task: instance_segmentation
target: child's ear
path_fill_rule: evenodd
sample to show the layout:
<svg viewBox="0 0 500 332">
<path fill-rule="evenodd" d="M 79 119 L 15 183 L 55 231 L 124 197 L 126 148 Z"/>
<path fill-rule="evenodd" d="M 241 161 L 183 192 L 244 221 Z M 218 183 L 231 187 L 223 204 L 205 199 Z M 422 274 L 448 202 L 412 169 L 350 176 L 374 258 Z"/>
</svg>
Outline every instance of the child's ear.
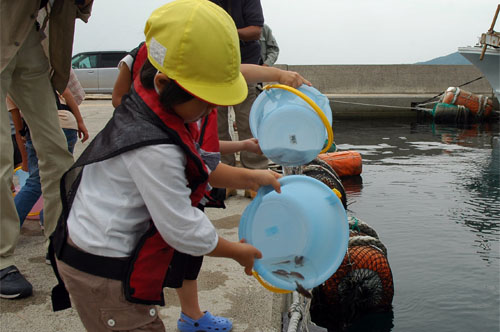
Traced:
<svg viewBox="0 0 500 332">
<path fill-rule="evenodd" d="M 161 72 L 158 72 L 155 76 L 154 78 L 154 82 L 155 88 L 156 86 L 159 91 L 162 91 L 165 85 L 169 83 L 170 80 L 168 76 Z"/>
</svg>

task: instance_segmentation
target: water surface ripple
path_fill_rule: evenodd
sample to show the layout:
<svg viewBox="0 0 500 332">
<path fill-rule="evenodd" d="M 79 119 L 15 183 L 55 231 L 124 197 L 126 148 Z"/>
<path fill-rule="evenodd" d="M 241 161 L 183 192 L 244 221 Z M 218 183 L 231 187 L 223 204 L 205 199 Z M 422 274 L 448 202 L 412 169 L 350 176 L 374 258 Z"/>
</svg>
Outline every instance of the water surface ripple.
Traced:
<svg viewBox="0 0 500 332">
<path fill-rule="evenodd" d="M 356 216 L 374 228 L 387 248 L 394 279 L 395 291 L 392 313 L 366 317 L 353 327 L 352 331 L 478 331 L 500 331 L 500 291 L 500 152 L 498 123 L 477 125 L 465 127 L 382 121 L 334 121 L 335 142 L 340 150 L 354 150 L 361 153 L 363 160 L 362 176 L 344 180 L 348 204 L 348 214 Z"/>
</svg>

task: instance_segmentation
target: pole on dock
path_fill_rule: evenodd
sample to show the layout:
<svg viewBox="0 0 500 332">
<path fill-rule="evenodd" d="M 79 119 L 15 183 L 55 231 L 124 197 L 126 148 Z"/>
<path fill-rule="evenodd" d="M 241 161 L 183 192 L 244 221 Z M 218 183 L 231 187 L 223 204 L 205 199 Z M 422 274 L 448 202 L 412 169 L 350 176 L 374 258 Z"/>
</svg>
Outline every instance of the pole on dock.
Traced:
<svg viewBox="0 0 500 332">
<path fill-rule="evenodd" d="M 493 30 L 500 10 L 500 3 L 497 7 L 496 12 L 493 19 L 490 29 L 488 30 L 488 34 L 493 34 Z M 483 60 L 485 52 L 486 52 L 487 45 L 486 42 L 483 46 L 482 52 L 480 56 L 480 60 Z"/>
</svg>

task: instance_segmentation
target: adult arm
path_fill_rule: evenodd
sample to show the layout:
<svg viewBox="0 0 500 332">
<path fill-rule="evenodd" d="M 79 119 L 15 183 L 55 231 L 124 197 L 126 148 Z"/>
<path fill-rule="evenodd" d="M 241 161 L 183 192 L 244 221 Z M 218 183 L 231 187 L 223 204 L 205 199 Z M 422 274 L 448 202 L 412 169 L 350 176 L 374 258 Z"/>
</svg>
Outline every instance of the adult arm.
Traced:
<svg viewBox="0 0 500 332">
<path fill-rule="evenodd" d="M 77 122 L 78 128 L 78 135 L 82 142 L 82 143 L 86 141 L 89 137 L 88 129 L 86 127 L 83 119 L 79 110 L 78 104 L 76 102 L 69 88 L 66 88 L 62 94 L 67 106 L 69 107 L 72 113 L 75 117 Z"/>
<path fill-rule="evenodd" d="M 263 154 L 258 143 L 258 140 L 254 138 L 238 141 L 219 141 L 220 151 L 221 155 L 234 153 L 236 152 L 243 151 L 252 152 L 261 155 Z"/>
<path fill-rule="evenodd" d="M 243 28 L 237 29 L 238 33 L 239 39 L 243 41 L 250 41 L 259 40 L 262 31 L 262 27 L 258 26 L 248 26 Z"/>
</svg>

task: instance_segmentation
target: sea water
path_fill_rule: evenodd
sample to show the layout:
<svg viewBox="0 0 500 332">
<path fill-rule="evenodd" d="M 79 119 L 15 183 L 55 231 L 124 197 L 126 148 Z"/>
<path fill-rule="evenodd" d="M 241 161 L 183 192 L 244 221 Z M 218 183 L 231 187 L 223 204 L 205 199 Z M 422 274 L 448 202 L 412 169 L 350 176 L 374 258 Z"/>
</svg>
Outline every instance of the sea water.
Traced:
<svg viewBox="0 0 500 332">
<path fill-rule="evenodd" d="M 388 258 L 393 274 L 395 291 L 392 312 L 363 316 L 348 331 L 400 331 L 404 332 L 437 331 L 441 332 L 500 331 L 500 155 L 498 123 L 480 124 L 469 126 L 439 125 L 406 121 L 338 121 L 334 120 L 335 142 L 340 150 L 354 150 L 361 153 L 363 160 L 362 176 L 343 179 L 347 197 L 348 214 L 359 218 L 376 230 L 382 242 L 388 249 Z"/>
</svg>

